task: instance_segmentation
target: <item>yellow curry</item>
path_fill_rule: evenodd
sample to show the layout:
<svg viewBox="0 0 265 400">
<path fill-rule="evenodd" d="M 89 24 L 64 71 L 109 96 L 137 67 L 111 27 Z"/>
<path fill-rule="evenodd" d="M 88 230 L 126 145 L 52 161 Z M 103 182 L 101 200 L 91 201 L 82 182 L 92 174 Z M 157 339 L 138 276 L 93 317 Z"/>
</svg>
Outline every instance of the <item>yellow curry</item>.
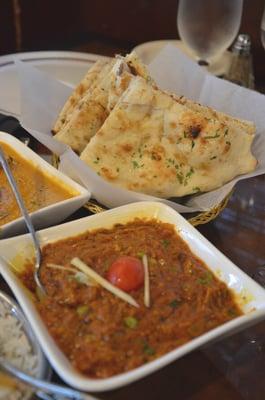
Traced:
<svg viewBox="0 0 265 400">
<path fill-rule="evenodd" d="M 32 212 L 47 206 L 78 195 L 78 192 L 55 178 L 44 173 L 41 168 L 22 157 L 11 147 L 5 143 L 0 142 L 1 147 L 5 155 L 23 199 L 26 207 L 29 212 Z M 0 167 L 0 226 L 19 218 L 21 214 L 12 191 L 2 167 Z"/>
</svg>

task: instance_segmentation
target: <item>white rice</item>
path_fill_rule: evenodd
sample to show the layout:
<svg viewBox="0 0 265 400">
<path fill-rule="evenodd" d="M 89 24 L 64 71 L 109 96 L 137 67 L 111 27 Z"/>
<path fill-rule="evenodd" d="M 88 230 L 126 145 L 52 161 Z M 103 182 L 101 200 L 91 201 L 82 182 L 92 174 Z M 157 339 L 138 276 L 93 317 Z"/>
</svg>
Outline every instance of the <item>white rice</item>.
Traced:
<svg viewBox="0 0 265 400">
<path fill-rule="evenodd" d="M 16 367 L 31 375 L 36 375 L 37 367 L 37 358 L 31 345 L 24 332 L 21 322 L 17 319 L 16 315 L 11 313 L 11 306 L 0 297 L 0 355 Z M 22 400 L 29 399 L 31 395 L 31 390 L 27 388 L 22 384 L 18 384 L 16 389 L 5 387 L 0 383 L 0 400 Z"/>
</svg>

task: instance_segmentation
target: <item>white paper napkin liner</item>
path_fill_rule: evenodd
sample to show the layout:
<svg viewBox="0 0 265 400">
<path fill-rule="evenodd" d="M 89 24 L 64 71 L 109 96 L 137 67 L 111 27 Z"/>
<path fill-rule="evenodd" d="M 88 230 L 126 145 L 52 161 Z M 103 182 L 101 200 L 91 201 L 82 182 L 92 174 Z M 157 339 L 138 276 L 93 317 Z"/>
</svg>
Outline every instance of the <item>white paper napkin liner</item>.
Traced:
<svg viewBox="0 0 265 400">
<path fill-rule="evenodd" d="M 21 125 L 38 140 L 56 154 L 60 156 L 60 170 L 78 181 L 85 186 L 98 201 L 108 207 L 113 207 L 137 201 L 148 200 L 157 200 L 169 205 L 181 213 L 208 210 L 218 204 L 231 190 L 237 181 L 248 177 L 265 173 L 265 148 L 264 119 L 259 112 L 253 111 L 254 119 L 251 112 L 252 108 L 248 100 L 248 95 L 254 101 L 259 103 L 259 111 L 265 106 L 265 96 L 214 77 L 207 73 L 200 67 L 174 47 L 169 45 L 155 58 L 149 67 L 151 74 L 161 88 L 166 89 L 211 106 L 217 109 L 242 118 L 243 110 L 241 104 L 248 110 L 248 117 L 243 117 L 255 121 L 260 131 L 253 148 L 255 156 L 259 159 L 259 166 L 253 173 L 240 176 L 220 188 L 210 192 L 191 197 L 185 205 L 140 193 L 129 191 L 112 185 L 100 177 L 88 166 L 67 146 L 55 140 L 52 136 L 50 131 L 60 111 L 71 92 L 70 88 L 66 85 L 34 67 L 16 59 L 16 65 L 18 70 L 21 89 Z M 235 107 L 234 102 L 243 97 L 245 99 Z M 225 95 L 222 96 L 222 85 L 225 89 Z M 215 91 L 218 86 L 220 93 Z M 234 114 L 239 110 L 241 114 Z M 229 110 L 224 109 L 225 105 Z"/>
<path fill-rule="evenodd" d="M 162 201 L 181 212 L 188 212 L 197 211 L 197 209 L 185 206 L 179 205 L 173 202 L 140 193 L 133 192 L 113 186 L 103 179 L 88 166 L 66 145 L 55 140 L 52 136 L 50 131 L 58 114 L 71 92 L 68 86 L 32 66 L 25 63 L 17 58 L 15 60 L 18 71 L 20 83 L 21 95 L 21 114 L 20 123 L 30 134 L 54 153 L 60 157 L 60 170 L 86 187 L 97 201 L 110 208 L 137 201 L 150 200 Z"/>
</svg>

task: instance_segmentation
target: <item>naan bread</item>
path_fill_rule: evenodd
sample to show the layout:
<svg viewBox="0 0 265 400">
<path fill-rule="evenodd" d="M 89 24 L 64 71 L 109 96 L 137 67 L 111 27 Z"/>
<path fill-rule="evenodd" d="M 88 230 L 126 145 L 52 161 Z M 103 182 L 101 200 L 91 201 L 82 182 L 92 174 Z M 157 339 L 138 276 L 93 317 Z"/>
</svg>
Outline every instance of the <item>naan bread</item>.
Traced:
<svg viewBox="0 0 265 400">
<path fill-rule="evenodd" d="M 140 77 L 132 79 L 128 88 L 95 136 L 90 141 L 80 157 L 101 176 L 115 185 L 132 190 L 164 198 L 185 196 L 193 193 L 210 191 L 221 186 L 238 175 L 252 171 L 255 167 L 257 162 L 251 153 L 251 146 L 254 136 L 255 127 L 252 123 L 245 121 L 240 121 L 182 98 L 178 98 L 155 88 Z"/>
<path fill-rule="evenodd" d="M 81 82 L 77 86 L 71 95 L 66 102 L 58 117 L 52 130 L 54 134 L 58 133 L 69 120 L 71 116 L 73 111 L 80 100 L 83 97 L 87 90 L 93 88 L 97 83 L 107 72 L 110 63 L 108 61 L 98 60 L 89 70 Z"/>
<path fill-rule="evenodd" d="M 92 84 L 83 97 L 79 101 L 69 116 L 67 116 L 66 122 L 55 136 L 56 139 L 69 145 L 75 151 L 79 154 L 81 153 L 89 141 L 102 125 L 105 120 L 118 101 L 120 97 L 127 88 L 134 74 L 142 74 L 143 77 L 147 76 L 147 71 L 138 58 L 134 55 L 130 55 L 124 58 L 119 57 L 102 68 L 97 77 L 96 84 Z"/>
</svg>

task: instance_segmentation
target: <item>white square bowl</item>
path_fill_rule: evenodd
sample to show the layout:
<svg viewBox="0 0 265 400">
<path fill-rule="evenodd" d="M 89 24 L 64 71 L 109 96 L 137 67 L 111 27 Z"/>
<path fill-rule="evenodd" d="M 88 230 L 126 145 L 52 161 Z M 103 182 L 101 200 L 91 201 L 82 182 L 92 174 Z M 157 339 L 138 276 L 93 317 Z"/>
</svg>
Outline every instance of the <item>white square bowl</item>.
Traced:
<svg viewBox="0 0 265 400">
<path fill-rule="evenodd" d="M 13 273 L 10 266 L 19 254 L 19 263 L 32 255 L 32 246 L 29 234 L 0 241 L 0 272 L 10 286 L 29 320 L 36 335 L 38 337 L 45 354 L 56 371 L 64 381 L 76 388 L 86 391 L 105 391 L 123 386 L 139 379 L 161 368 L 193 350 L 212 341 L 226 336 L 257 322 L 265 317 L 265 290 L 257 284 L 223 255 L 178 213 L 169 207 L 159 202 L 138 202 L 85 218 L 40 231 L 39 236 L 42 245 L 82 233 L 88 230 L 100 228 L 110 228 L 116 223 L 125 223 L 131 221 L 136 217 L 141 218 L 155 218 L 160 221 L 173 224 L 177 232 L 189 246 L 193 253 L 205 262 L 210 270 L 215 274 L 234 292 L 244 314 L 196 338 L 155 360 L 128 372 L 104 379 L 92 379 L 80 374 L 70 363 L 59 349 L 47 330 L 27 292 Z"/>
<path fill-rule="evenodd" d="M 56 182 L 61 183 L 66 187 L 68 187 L 78 193 L 77 195 L 65 200 L 49 205 L 31 213 L 31 218 L 35 228 L 40 229 L 60 222 L 85 204 L 90 197 L 89 191 L 56 169 L 24 144 L 13 136 L 4 132 L 0 132 L 0 144 L 5 143 L 12 148 L 23 158 L 35 166 L 47 176 L 54 178 Z M 0 227 L 0 238 L 7 237 L 25 232 L 27 229 L 25 225 L 23 217 L 20 217 Z"/>
</svg>

